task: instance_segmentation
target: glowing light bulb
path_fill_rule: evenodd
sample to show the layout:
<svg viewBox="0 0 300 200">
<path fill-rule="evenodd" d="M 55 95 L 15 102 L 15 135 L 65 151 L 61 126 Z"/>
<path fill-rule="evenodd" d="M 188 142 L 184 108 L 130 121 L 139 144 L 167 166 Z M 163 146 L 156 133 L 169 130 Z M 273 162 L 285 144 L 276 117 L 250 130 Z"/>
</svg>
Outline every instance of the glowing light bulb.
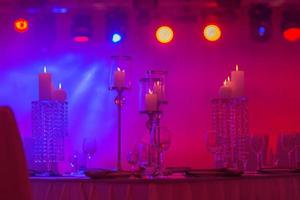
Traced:
<svg viewBox="0 0 300 200">
<path fill-rule="evenodd" d="M 159 42 L 165 44 L 171 42 L 173 40 L 174 34 L 173 30 L 168 26 L 163 26 L 159 27 L 156 31 L 156 37 Z"/>
<path fill-rule="evenodd" d="M 18 32 L 26 32 L 29 28 L 29 23 L 26 19 L 20 18 L 16 20 L 15 19 L 14 24 L 15 30 Z"/>
<path fill-rule="evenodd" d="M 214 42 L 220 39 L 221 37 L 221 30 L 217 25 L 211 24 L 205 27 L 203 32 L 205 39 L 209 41 Z"/>
</svg>

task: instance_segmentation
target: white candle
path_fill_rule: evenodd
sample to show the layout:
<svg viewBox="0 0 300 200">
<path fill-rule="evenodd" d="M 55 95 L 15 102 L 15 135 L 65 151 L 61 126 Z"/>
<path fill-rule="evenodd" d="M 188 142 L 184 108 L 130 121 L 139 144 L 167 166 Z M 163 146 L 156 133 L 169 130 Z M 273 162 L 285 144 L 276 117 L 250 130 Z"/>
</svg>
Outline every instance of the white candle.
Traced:
<svg viewBox="0 0 300 200">
<path fill-rule="evenodd" d="M 52 75 L 49 73 L 47 73 L 47 69 L 45 65 L 44 70 L 44 72 L 39 74 L 39 100 L 51 100 L 52 98 Z"/>
<path fill-rule="evenodd" d="M 153 93 L 150 89 L 149 91 L 150 92 L 146 94 L 145 97 L 145 110 L 149 112 L 153 112 L 158 110 L 158 98 L 157 94 Z"/>
<path fill-rule="evenodd" d="M 240 71 L 238 67 L 238 65 L 236 65 L 236 70 L 231 72 L 232 85 L 232 89 L 233 97 L 245 96 L 244 95 L 244 71 Z"/>
<path fill-rule="evenodd" d="M 65 90 L 62 89 L 62 86 L 60 82 L 59 84 L 59 88 L 53 92 L 53 100 L 59 101 L 61 102 L 65 102 L 67 98 L 67 94 L 66 94 Z"/>
<path fill-rule="evenodd" d="M 221 87 L 220 86 L 219 94 L 221 98 L 230 98 L 232 94 L 232 89 L 229 85 L 227 80 L 226 79 Z"/>
<path fill-rule="evenodd" d="M 118 67 L 116 71 L 114 73 L 114 87 L 120 88 L 125 87 L 126 75 L 125 70 L 122 70 Z"/>
</svg>

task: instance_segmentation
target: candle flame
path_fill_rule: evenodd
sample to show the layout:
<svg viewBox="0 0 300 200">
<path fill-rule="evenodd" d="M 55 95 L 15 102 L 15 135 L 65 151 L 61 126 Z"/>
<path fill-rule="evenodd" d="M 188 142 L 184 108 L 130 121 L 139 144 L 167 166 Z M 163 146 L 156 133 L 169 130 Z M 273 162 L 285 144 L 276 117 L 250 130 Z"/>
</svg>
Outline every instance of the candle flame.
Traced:
<svg viewBox="0 0 300 200">
<path fill-rule="evenodd" d="M 160 81 L 156 81 L 155 84 L 155 85 L 159 86 L 160 85 Z"/>
<path fill-rule="evenodd" d="M 148 94 L 153 94 L 153 92 L 150 88 L 148 92 L 150 93 Z"/>
<path fill-rule="evenodd" d="M 231 80 L 230 81 L 230 76 L 228 76 L 227 81 L 230 82 Z"/>
<path fill-rule="evenodd" d="M 239 71 L 239 67 L 237 63 L 236 66 L 236 71 Z"/>
<path fill-rule="evenodd" d="M 223 83 L 224 86 L 228 85 L 227 84 L 227 80 L 225 79 Z"/>
<path fill-rule="evenodd" d="M 59 89 L 62 89 L 62 85 L 63 84 L 59 83 Z"/>
<path fill-rule="evenodd" d="M 47 67 L 45 65 L 43 69 L 45 74 L 46 72 L 47 74 Z"/>
<path fill-rule="evenodd" d="M 122 72 L 120 71 L 125 72 L 125 69 L 123 69 L 122 71 L 120 67 L 117 67 L 117 71 Z"/>
</svg>

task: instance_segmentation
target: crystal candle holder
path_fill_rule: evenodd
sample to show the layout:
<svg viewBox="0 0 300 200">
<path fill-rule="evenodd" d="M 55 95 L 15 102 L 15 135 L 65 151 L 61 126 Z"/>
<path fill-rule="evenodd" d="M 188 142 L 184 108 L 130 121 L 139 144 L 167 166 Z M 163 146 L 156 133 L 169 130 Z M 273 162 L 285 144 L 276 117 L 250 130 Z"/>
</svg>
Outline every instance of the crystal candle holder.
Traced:
<svg viewBox="0 0 300 200">
<path fill-rule="evenodd" d="M 37 171 L 42 172 L 47 172 L 54 175 L 59 173 L 57 167 L 57 163 L 64 160 L 64 137 L 67 136 L 68 116 L 68 102 L 63 102 L 47 100 L 48 101 L 32 101 L 32 134 L 34 141 L 34 167 Z"/>
<path fill-rule="evenodd" d="M 109 89 L 112 90 L 117 90 L 121 91 L 127 89 L 131 87 L 130 75 L 131 73 L 131 57 L 129 56 L 112 56 L 111 59 L 110 77 L 109 80 Z"/>
<path fill-rule="evenodd" d="M 139 90 L 139 108 L 140 112 L 160 112 L 161 108 L 161 106 L 168 103 L 167 99 L 166 90 L 166 77 L 167 73 L 166 71 L 156 70 L 148 70 L 145 78 L 140 79 Z"/>
</svg>

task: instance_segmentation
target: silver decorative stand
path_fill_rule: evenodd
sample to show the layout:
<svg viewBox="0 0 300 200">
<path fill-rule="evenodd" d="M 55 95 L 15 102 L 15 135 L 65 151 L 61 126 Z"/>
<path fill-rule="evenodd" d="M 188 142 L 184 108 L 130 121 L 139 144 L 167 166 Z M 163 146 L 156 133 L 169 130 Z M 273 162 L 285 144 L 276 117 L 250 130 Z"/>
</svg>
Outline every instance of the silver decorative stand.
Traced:
<svg viewBox="0 0 300 200">
<path fill-rule="evenodd" d="M 148 120 L 146 125 L 150 133 L 150 141 L 151 151 L 155 152 L 155 155 L 149 154 L 150 157 L 148 165 L 152 168 L 155 168 L 153 172 L 153 176 L 164 176 L 164 172 L 162 160 L 163 154 L 161 146 L 161 125 L 160 121 L 162 116 L 162 106 L 168 104 L 166 96 L 166 78 L 167 72 L 160 70 L 148 70 L 146 73 L 146 78 L 140 79 L 140 113 L 148 115 Z M 152 111 L 147 110 L 146 105 L 145 97 L 150 91 L 157 95 L 157 108 Z"/>
<path fill-rule="evenodd" d="M 63 161 L 64 159 L 64 137 L 67 136 L 68 116 L 68 102 L 49 101 L 32 101 L 32 134 L 34 141 L 34 166 L 35 170 L 39 173 L 46 173 L 46 175 L 58 175 L 58 162 Z"/>
<path fill-rule="evenodd" d="M 126 90 L 130 89 L 126 87 L 112 87 L 111 90 L 115 90 L 117 92 L 117 96 L 115 97 L 114 102 L 117 106 L 118 114 L 118 147 L 117 164 L 117 171 L 123 171 L 122 166 L 122 156 L 121 158 L 122 152 L 122 128 L 121 124 L 122 120 L 122 114 L 121 116 L 122 110 L 122 108 L 124 104 L 125 100 L 125 98 L 123 94 L 125 90 Z"/>
</svg>

